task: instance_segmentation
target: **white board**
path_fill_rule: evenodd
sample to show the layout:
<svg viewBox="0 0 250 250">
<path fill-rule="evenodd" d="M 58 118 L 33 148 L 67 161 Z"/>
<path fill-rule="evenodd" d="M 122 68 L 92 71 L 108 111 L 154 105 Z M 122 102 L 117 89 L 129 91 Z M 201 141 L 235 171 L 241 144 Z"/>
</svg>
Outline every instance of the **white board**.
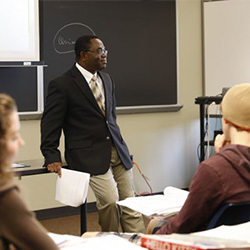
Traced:
<svg viewBox="0 0 250 250">
<path fill-rule="evenodd" d="M 39 15 L 38 0 L 0 0 L 0 32 L 1 36 L 0 43 L 0 61 L 4 62 L 7 61 L 40 61 L 39 42 Z"/>
<path fill-rule="evenodd" d="M 250 0 L 227 0 L 225 1 L 216 1 L 204 2 L 203 8 L 204 28 L 204 95 L 209 96 L 215 96 L 222 93 L 222 87 L 230 87 L 238 83 L 246 82 L 250 82 Z"/>
</svg>

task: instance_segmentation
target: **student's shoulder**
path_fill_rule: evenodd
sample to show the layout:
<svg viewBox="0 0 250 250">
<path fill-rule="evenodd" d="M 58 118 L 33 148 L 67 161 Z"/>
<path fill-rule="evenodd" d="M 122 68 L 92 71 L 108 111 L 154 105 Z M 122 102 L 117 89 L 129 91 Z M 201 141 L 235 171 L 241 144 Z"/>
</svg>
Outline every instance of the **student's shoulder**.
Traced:
<svg viewBox="0 0 250 250">
<path fill-rule="evenodd" d="M 0 214 L 4 215 L 5 217 L 3 218 L 7 219 L 6 214 L 10 215 L 9 214 L 9 212 L 17 211 L 15 210 L 19 208 L 19 207 L 23 205 L 21 195 L 18 186 L 13 183 L 9 182 L 11 183 L 6 183 L 0 186 L 1 191 L 0 192 L 0 202 L 1 206 L 0 210 L 1 210 Z M 2 218 L 1 218 L 2 220 L 4 219 Z"/>
<path fill-rule="evenodd" d="M 216 168 L 226 165 L 227 165 L 231 162 L 236 158 L 240 157 L 247 147 L 235 144 L 231 144 L 231 145 L 226 146 L 223 148 L 217 153 L 213 155 L 205 161 L 206 164 Z"/>
<path fill-rule="evenodd" d="M 13 182 L 12 181 L 4 180 L 0 180 L 0 196 L 4 195 L 12 190 L 19 190 L 18 186 Z"/>
<path fill-rule="evenodd" d="M 226 159 L 219 154 L 218 153 L 214 155 L 200 163 L 200 164 L 197 170 L 196 175 L 200 176 L 204 176 L 206 179 L 209 175 L 211 179 L 218 179 L 221 174 L 221 172 L 224 172 L 225 168 L 225 166 L 229 163 L 227 163 Z"/>
<path fill-rule="evenodd" d="M 229 170 L 228 166 L 233 164 L 234 159 L 238 157 L 237 154 L 237 149 L 235 152 L 235 146 L 233 145 L 229 145 L 224 148 L 219 152 L 213 155 L 207 159 L 202 162 L 199 167 L 200 167 L 203 172 L 210 172 L 216 173 L 219 175 L 223 174 L 224 172 Z"/>
<path fill-rule="evenodd" d="M 21 195 L 21 193 L 19 187 L 15 184 L 14 183 L 12 184 L 10 183 L 5 185 L 0 194 L 1 211 L 9 212 L 14 213 L 17 211 L 19 212 L 23 210 L 24 210 L 26 214 L 26 211 L 28 211 L 27 207 Z"/>
</svg>

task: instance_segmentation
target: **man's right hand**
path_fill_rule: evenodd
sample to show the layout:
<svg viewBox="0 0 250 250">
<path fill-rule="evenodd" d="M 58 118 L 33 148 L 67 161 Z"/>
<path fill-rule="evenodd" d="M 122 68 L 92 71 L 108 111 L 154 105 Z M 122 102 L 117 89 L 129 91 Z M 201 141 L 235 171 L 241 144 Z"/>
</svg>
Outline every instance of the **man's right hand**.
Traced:
<svg viewBox="0 0 250 250">
<path fill-rule="evenodd" d="M 53 162 L 55 163 L 48 164 L 47 167 L 48 171 L 52 172 L 56 172 L 60 178 L 62 175 L 62 170 L 61 172 L 62 164 L 61 162 Z"/>
</svg>

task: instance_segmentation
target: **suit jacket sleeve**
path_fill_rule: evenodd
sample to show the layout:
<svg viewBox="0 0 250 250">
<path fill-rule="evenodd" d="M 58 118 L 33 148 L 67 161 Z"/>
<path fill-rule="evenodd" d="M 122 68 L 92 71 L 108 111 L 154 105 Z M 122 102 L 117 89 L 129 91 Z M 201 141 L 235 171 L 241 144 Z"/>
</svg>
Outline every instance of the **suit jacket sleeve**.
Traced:
<svg viewBox="0 0 250 250">
<path fill-rule="evenodd" d="M 66 96 L 64 92 L 64 89 L 60 86 L 60 82 L 56 80 L 50 82 L 48 90 L 44 112 L 41 121 L 41 151 L 45 158 L 45 166 L 51 163 L 56 162 L 61 162 L 61 154 L 58 149 L 60 138 L 62 131 L 64 119 L 67 109 L 66 100 Z"/>
</svg>

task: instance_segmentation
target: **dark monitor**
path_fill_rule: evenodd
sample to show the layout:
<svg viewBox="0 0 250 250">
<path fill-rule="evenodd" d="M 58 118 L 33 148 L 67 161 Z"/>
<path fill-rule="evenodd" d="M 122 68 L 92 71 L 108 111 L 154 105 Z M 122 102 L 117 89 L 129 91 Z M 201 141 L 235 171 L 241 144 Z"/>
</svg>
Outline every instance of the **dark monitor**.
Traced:
<svg viewBox="0 0 250 250">
<path fill-rule="evenodd" d="M 42 114 L 43 110 L 43 66 L 33 67 L 26 67 L 22 66 L 20 67 L 0 67 L 0 92 L 7 94 L 14 98 L 16 102 L 18 109 L 18 113 L 23 117 L 29 115 L 37 116 Z"/>
</svg>

